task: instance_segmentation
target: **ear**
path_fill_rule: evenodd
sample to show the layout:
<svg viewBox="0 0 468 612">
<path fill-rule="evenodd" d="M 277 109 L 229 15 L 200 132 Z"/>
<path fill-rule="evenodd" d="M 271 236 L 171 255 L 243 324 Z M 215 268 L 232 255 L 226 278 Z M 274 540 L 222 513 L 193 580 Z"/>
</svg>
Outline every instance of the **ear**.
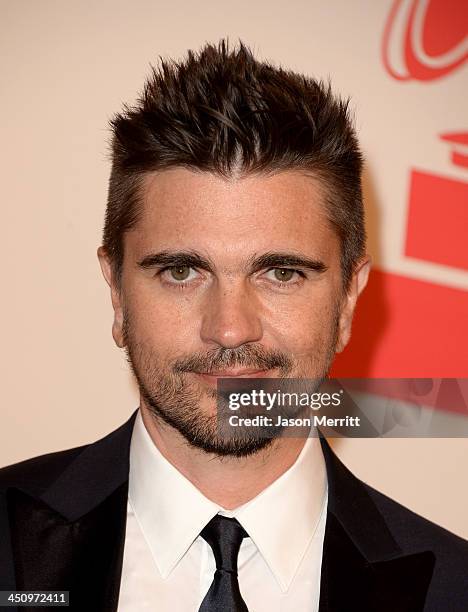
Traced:
<svg viewBox="0 0 468 612">
<path fill-rule="evenodd" d="M 121 293 L 115 281 L 113 274 L 113 270 L 110 257 L 104 247 L 100 246 L 97 250 L 97 254 L 103 275 L 111 290 L 111 298 L 114 311 L 114 319 L 112 329 L 112 333 L 114 340 L 118 347 L 123 348 L 125 345 L 123 337 L 123 307 Z"/>
<path fill-rule="evenodd" d="M 367 283 L 371 265 L 371 258 L 367 254 L 357 265 L 354 272 L 347 292 L 343 298 L 339 322 L 338 339 L 336 350 L 337 353 L 343 351 L 349 341 L 351 334 L 351 329 L 353 317 L 358 297 L 365 287 Z"/>
</svg>

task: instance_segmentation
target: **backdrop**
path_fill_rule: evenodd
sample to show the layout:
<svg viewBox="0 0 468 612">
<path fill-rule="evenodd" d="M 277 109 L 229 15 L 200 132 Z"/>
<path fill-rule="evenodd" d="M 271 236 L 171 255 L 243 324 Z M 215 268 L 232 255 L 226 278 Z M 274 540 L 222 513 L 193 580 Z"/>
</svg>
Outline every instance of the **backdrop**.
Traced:
<svg viewBox="0 0 468 612">
<path fill-rule="evenodd" d="M 151 0 L 117 1 L 1 0 L 0 46 L 2 123 L 2 295 L 2 416 L 0 432 L 0 465 L 96 440 L 123 422 L 139 403 L 123 354 L 114 346 L 111 336 L 112 313 L 108 289 L 101 276 L 95 252 L 100 242 L 109 170 L 107 123 L 113 113 L 135 98 L 157 56 L 181 57 L 186 50 L 228 36 L 232 42 L 241 37 L 259 56 L 317 77 L 330 78 L 336 91 L 351 96 L 360 138 L 368 161 L 365 176 L 365 191 L 373 274 L 358 309 L 351 346 L 336 362 L 334 373 L 343 376 L 468 376 L 468 202 L 467 47 L 468 4 L 462 0 L 288 0 L 252 0 L 191 2 Z M 420 513 L 468 539 L 467 440 L 390 440 L 343 440 L 333 443 L 338 454 L 362 479 Z"/>
</svg>

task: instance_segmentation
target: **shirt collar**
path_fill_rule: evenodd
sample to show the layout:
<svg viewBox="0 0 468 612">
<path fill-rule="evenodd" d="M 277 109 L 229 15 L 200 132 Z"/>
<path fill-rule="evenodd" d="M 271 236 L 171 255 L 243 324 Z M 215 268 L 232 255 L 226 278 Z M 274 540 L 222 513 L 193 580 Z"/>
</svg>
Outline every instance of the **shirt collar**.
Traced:
<svg viewBox="0 0 468 612">
<path fill-rule="evenodd" d="M 163 456 L 152 440 L 144 424 L 139 410 L 135 420 L 130 447 L 129 488 L 129 500 L 137 520 L 147 541 L 162 577 L 166 579 L 203 528 L 220 509 L 218 505 L 208 499 Z"/>
<path fill-rule="evenodd" d="M 139 410 L 135 420 L 130 447 L 129 500 L 162 577 L 166 579 L 205 526 L 217 512 L 237 518 L 259 550 L 283 591 L 287 590 L 314 535 L 321 515 L 326 510 L 327 486 L 325 465 L 319 439 L 315 437 L 308 438 L 295 463 L 275 481 L 253 499 L 232 511 L 227 511 L 207 498 L 164 457 L 153 442 L 144 424 Z"/>
<path fill-rule="evenodd" d="M 254 498 L 242 506 L 233 511 L 233 515 L 237 518 L 254 542 L 267 563 L 283 591 L 288 589 L 315 534 L 320 520 L 326 512 L 327 502 L 327 477 L 324 459 L 318 437 L 309 437 L 294 464 L 275 481 Z"/>
</svg>

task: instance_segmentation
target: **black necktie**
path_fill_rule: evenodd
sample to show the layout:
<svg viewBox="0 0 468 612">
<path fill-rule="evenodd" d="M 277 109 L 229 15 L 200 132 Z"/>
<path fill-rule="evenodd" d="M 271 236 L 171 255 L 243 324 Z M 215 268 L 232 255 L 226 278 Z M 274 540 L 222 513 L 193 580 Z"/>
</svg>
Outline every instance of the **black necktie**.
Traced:
<svg viewBox="0 0 468 612">
<path fill-rule="evenodd" d="M 237 559 L 242 539 L 248 535 L 236 519 L 216 515 L 206 526 L 199 535 L 212 547 L 216 563 L 216 569 L 213 581 L 199 608 L 199 612 L 248 612 L 248 609 L 241 595 L 238 580 Z"/>
</svg>

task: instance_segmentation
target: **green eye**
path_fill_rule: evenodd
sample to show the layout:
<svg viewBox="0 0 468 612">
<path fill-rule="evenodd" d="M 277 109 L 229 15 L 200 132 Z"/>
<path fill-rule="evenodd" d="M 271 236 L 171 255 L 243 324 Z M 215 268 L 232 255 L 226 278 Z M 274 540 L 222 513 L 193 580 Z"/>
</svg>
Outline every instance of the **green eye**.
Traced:
<svg viewBox="0 0 468 612">
<path fill-rule="evenodd" d="M 280 268 L 276 268 L 275 270 L 274 268 L 274 273 L 275 279 L 281 282 L 286 282 L 290 281 L 293 276 L 295 271 L 291 269 Z"/>
<path fill-rule="evenodd" d="M 178 281 L 182 281 L 187 280 L 188 276 L 189 278 L 191 268 L 188 266 L 175 266 L 170 268 L 170 273 L 173 279 Z"/>
</svg>

